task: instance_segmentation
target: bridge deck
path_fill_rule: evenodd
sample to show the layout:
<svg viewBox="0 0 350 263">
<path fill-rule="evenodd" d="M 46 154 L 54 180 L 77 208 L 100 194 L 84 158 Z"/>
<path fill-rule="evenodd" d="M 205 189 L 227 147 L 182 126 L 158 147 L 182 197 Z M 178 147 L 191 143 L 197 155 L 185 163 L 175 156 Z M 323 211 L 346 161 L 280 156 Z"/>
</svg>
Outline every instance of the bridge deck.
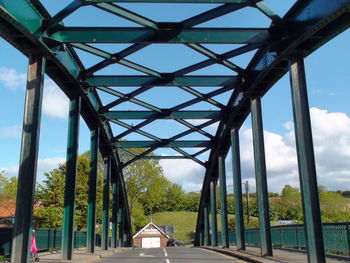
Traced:
<svg viewBox="0 0 350 263">
<path fill-rule="evenodd" d="M 114 262 L 123 263 L 142 263 L 194 263 L 201 262 L 205 263 L 222 262 L 240 263 L 249 262 L 274 263 L 296 263 L 307 262 L 307 254 L 305 253 L 276 249 L 274 251 L 274 257 L 269 257 L 263 258 L 259 257 L 261 249 L 257 248 L 248 247 L 245 252 L 237 252 L 235 248 L 225 249 L 227 251 L 233 252 L 233 255 L 238 255 L 241 259 L 219 254 L 219 253 L 198 248 L 182 247 L 171 247 L 167 248 L 139 249 L 131 249 L 127 248 L 104 251 L 97 249 L 94 255 L 86 252 L 85 249 L 80 249 L 73 252 L 73 260 L 69 262 L 114 263 Z M 47 253 L 43 253 L 40 257 L 40 262 L 58 263 L 63 261 L 60 260 L 60 253 L 51 254 Z M 327 258 L 327 263 L 345 262 L 340 260 L 332 258 Z"/>
</svg>

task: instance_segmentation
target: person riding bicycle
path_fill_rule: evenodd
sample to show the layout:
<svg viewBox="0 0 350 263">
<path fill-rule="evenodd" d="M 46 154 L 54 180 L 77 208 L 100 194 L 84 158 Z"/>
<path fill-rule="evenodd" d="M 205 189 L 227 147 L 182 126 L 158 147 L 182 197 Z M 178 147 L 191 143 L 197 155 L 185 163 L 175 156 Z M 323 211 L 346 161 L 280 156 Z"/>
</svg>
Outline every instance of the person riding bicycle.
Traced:
<svg viewBox="0 0 350 263">
<path fill-rule="evenodd" d="M 36 241 L 35 235 L 35 231 L 34 229 L 32 230 L 31 245 L 30 251 L 31 255 L 31 262 L 39 262 L 39 257 L 37 252 L 38 252 Z"/>
</svg>

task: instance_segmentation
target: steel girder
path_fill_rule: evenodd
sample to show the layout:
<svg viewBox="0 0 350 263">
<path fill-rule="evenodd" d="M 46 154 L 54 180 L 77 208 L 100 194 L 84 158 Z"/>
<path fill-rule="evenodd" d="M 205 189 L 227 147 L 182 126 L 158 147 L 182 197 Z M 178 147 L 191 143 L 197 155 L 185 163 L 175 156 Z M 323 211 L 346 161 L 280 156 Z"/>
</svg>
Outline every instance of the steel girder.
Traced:
<svg viewBox="0 0 350 263">
<path fill-rule="evenodd" d="M 263 96 L 288 70 L 288 62 L 291 56 L 297 54 L 301 55 L 305 57 L 324 44 L 345 30 L 350 27 L 350 1 L 323 1 L 312 0 L 308 1 L 298 1 L 280 21 L 279 24 L 287 29 L 284 40 L 259 49 L 249 64 L 246 70 L 253 73 L 253 77 L 249 81 L 243 82 L 233 93 L 227 106 L 231 115 L 226 119 L 221 121 L 217 131 L 216 137 L 220 138 L 211 152 L 208 163 L 212 164 L 207 168 L 202 188 L 202 193 L 196 229 L 197 234 L 203 227 L 202 217 L 205 204 L 210 192 L 210 180 L 218 180 L 217 167 L 217 159 L 220 153 L 227 153 L 230 145 L 229 140 L 230 129 L 233 127 L 239 129 L 242 124 L 250 112 L 250 99 L 259 96 Z M 195 244 L 198 245 L 200 241 L 200 237 L 198 233 L 195 240 Z M 278 26 L 277 22 L 274 26 Z"/>
<path fill-rule="evenodd" d="M 0 5 L 0 35 L 27 56 L 38 53 L 46 57 L 47 63 L 46 73 L 54 80 L 70 99 L 81 97 L 82 105 L 81 114 L 91 131 L 99 126 L 101 133 L 100 150 L 104 158 L 112 154 L 112 181 L 118 181 L 120 186 L 120 204 L 124 205 L 130 238 L 131 226 L 123 177 L 122 168 L 140 159 L 175 159 L 184 158 L 193 160 L 206 168 L 199 210 L 195 244 L 199 244 L 199 234 L 203 225 L 203 215 L 204 207 L 209 201 L 210 183 L 218 179 L 218 156 L 225 157 L 230 146 L 230 134 L 231 128 L 239 129 L 249 113 L 249 104 L 252 97 L 264 95 L 287 70 L 289 57 L 297 53 L 306 56 L 350 26 L 350 0 L 318 0 L 298 1 L 282 19 L 259 0 L 124 0 L 120 1 L 106 0 L 75 0 L 52 17 L 39 0 L 1 0 Z M 160 72 L 126 58 L 156 43 L 164 43 L 181 44 L 206 57 L 206 59 L 172 72 Z M 158 22 L 131 11 L 117 4 L 134 3 L 205 3 L 216 4 L 212 9 L 175 23 Z M 135 23 L 138 27 L 119 28 L 111 27 L 66 27 L 62 21 L 84 6 L 92 7 Z M 267 28 L 204 28 L 197 25 L 250 6 L 271 20 L 271 25 Z M 162 108 L 139 97 L 157 87 L 180 90 L 194 98 L 171 107 Z M 167 138 L 162 138 L 145 129 L 151 124 L 162 119 L 166 119 L 180 124 L 187 129 Z M 118 64 L 138 72 L 142 75 L 98 75 L 97 73 L 114 64 Z M 231 71 L 233 75 L 188 75 L 196 71 L 207 68 L 213 65 L 220 65 Z M 240 44 L 242 45 L 220 55 L 204 45 L 210 43 Z M 253 50 L 257 51 L 247 67 L 243 68 L 229 60 Z M 131 45 L 117 52 L 109 52 L 98 45 L 102 43 L 127 43 Z M 78 52 L 92 55 L 99 59 L 93 66 L 85 67 Z M 169 147 L 181 155 L 158 155 L 153 153 L 160 147 Z M 127 102 L 147 110 L 127 111 L 114 109 Z M 151 141 L 121 141 L 130 134 L 140 134 Z M 186 110 L 202 102 L 207 103 L 216 110 Z M 178 139 L 194 134 L 206 137 L 205 141 L 187 141 Z M 230 92 L 230 98 L 227 103 L 222 103 L 213 97 Z M 126 147 L 145 147 L 144 153 L 136 154 Z M 194 154 L 185 151 L 184 147 L 204 147 Z M 205 129 L 218 122 L 216 134 L 212 134 Z M 208 93 L 200 92 L 197 87 L 207 86 L 213 89 Z M 129 92 L 122 92 L 118 87 L 139 87 Z M 113 132 L 111 125 L 126 129 L 118 133 Z M 205 161 L 198 157 L 207 151 L 211 153 Z M 103 103 L 102 94 L 113 98 L 107 103 Z M 120 153 L 125 153 L 130 159 L 120 161 Z M 135 125 L 124 121 L 137 119 L 142 120 Z"/>
</svg>

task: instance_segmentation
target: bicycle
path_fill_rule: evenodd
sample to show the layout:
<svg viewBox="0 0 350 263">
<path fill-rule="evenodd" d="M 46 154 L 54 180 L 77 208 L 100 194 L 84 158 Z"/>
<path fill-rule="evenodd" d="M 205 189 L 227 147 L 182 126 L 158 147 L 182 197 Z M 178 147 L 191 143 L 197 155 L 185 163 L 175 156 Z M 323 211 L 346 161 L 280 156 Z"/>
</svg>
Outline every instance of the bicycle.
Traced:
<svg viewBox="0 0 350 263">
<path fill-rule="evenodd" d="M 30 260 L 31 263 L 38 262 L 39 262 L 40 259 L 37 252 L 33 252 L 32 254 L 31 252 L 31 262 Z"/>
</svg>

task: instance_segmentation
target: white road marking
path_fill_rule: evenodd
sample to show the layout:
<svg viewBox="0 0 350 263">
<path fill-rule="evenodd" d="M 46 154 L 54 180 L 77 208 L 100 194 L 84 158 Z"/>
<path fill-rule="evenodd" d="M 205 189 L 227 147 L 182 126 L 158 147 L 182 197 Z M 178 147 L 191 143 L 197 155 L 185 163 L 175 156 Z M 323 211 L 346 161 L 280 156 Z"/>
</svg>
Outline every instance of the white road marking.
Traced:
<svg viewBox="0 0 350 263">
<path fill-rule="evenodd" d="M 156 257 L 152 255 L 145 255 L 145 253 L 140 253 L 139 255 L 142 257 Z"/>
<path fill-rule="evenodd" d="M 168 256 L 167 252 L 165 248 L 163 248 L 163 250 L 166 258 L 167 256 L 168 258 Z M 166 260 L 166 263 L 170 263 L 170 261 L 167 257 L 165 260 Z"/>
</svg>

